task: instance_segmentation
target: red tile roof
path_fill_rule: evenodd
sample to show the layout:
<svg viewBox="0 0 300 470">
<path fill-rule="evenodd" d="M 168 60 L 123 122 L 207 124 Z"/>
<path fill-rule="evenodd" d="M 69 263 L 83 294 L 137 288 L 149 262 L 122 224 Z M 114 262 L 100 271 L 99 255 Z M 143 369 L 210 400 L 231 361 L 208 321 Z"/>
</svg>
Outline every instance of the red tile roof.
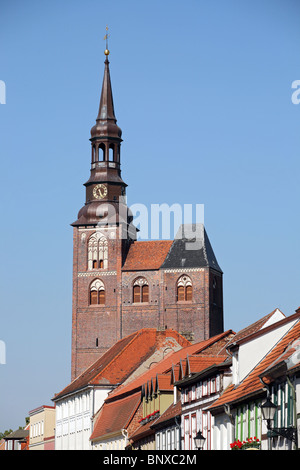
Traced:
<svg viewBox="0 0 300 470">
<path fill-rule="evenodd" d="M 204 356 L 202 355 L 193 355 L 187 357 L 186 365 L 183 371 L 184 376 L 179 379 L 183 378 L 192 374 L 198 373 L 206 369 L 211 366 L 220 364 L 224 362 L 229 357 L 226 355 L 211 356 L 209 355 Z"/>
<path fill-rule="evenodd" d="M 145 360 L 152 356 L 155 351 L 163 346 L 168 345 L 172 347 L 172 343 L 180 347 L 184 347 L 190 344 L 184 337 L 174 330 L 165 330 L 159 331 L 154 328 L 142 329 L 120 340 L 72 382 L 52 399 L 56 400 L 66 395 L 89 385 L 115 385 L 123 382 L 130 377 Z"/>
<path fill-rule="evenodd" d="M 103 406 L 96 420 L 95 426 L 92 434 L 89 440 L 94 440 L 105 435 L 120 431 L 120 433 L 122 429 L 126 429 L 133 417 L 140 403 L 140 393 L 136 393 L 136 394 L 128 396 L 122 399 L 118 400 L 118 402 L 109 403 Z"/>
<path fill-rule="evenodd" d="M 226 403 L 228 404 L 233 403 L 240 402 L 247 399 L 251 396 L 263 391 L 263 385 L 260 380 L 260 376 L 264 373 L 267 368 L 282 355 L 289 344 L 300 337 L 300 320 L 298 320 L 296 324 L 292 327 L 290 329 L 277 344 L 253 370 L 249 374 L 241 383 L 235 386 L 234 383 L 228 387 L 221 396 L 210 408 L 211 411 L 222 406 Z"/>
<path fill-rule="evenodd" d="M 132 271 L 155 270 L 159 269 L 166 257 L 173 242 L 174 241 L 168 240 L 154 241 L 137 241 L 131 244 L 129 251 L 122 269 L 125 271 Z"/>
<path fill-rule="evenodd" d="M 109 423 L 109 419 L 113 419 L 112 416 L 117 416 L 121 407 L 121 403 L 130 403 L 124 400 L 130 400 L 130 397 L 138 397 L 139 403 L 141 402 L 141 391 L 143 387 L 147 394 L 147 387 L 151 389 L 153 385 L 153 378 L 158 377 L 162 386 L 166 386 L 171 379 L 171 373 L 166 380 L 162 379 L 161 374 L 165 374 L 171 371 L 173 363 L 177 363 L 188 354 L 193 354 L 199 352 L 208 352 L 210 347 L 216 349 L 215 344 L 219 342 L 222 348 L 223 346 L 224 338 L 230 338 L 232 334 L 231 329 L 207 340 L 188 346 L 168 355 L 167 357 L 159 362 L 137 378 L 130 381 L 123 385 L 122 384 L 110 393 L 105 400 L 101 410 L 96 420 L 95 428 L 92 437 L 93 439 L 102 437 L 109 432 L 113 432 L 125 428 L 125 425 L 116 419 L 110 427 Z M 107 424 L 102 427 L 100 422 L 104 417 Z M 132 433 L 136 430 L 133 428 Z"/>
<path fill-rule="evenodd" d="M 173 365 L 179 363 L 180 359 L 185 359 L 187 355 L 201 353 L 205 354 L 212 346 L 216 351 L 216 346 L 220 341 L 222 348 L 224 338 L 231 337 L 232 331 L 230 330 L 198 343 L 196 343 L 169 354 L 166 358 L 157 363 L 157 364 L 134 380 L 130 381 L 124 385 L 122 384 L 110 393 L 106 399 L 106 401 L 110 401 L 118 399 L 124 395 L 129 394 L 141 389 L 143 385 L 149 381 L 158 374 L 164 374 L 171 371 Z"/>
<path fill-rule="evenodd" d="M 154 389 L 157 391 L 168 391 L 173 390 L 173 386 L 171 383 L 171 375 L 169 374 L 158 374 L 157 377 L 157 388 Z"/>
</svg>

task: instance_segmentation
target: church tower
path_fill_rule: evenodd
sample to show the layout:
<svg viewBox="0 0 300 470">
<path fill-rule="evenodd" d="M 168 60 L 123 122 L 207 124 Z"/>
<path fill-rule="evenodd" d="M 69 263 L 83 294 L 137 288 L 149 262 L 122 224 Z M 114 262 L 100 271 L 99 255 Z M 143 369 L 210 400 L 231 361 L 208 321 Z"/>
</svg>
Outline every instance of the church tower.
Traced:
<svg viewBox="0 0 300 470">
<path fill-rule="evenodd" d="M 122 132 L 118 125 L 115 115 L 108 58 L 109 52 L 106 48 L 105 53 L 105 65 L 99 109 L 95 124 L 91 129 L 91 162 L 90 177 L 84 185 L 86 189 L 86 199 L 85 204 L 79 211 L 77 220 L 73 224 L 73 280 L 72 335 L 72 379 L 76 376 L 116 342 L 121 338 L 120 314 L 119 310 L 121 291 L 121 268 L 132 240 L 136 238 L 135 229 L 131 223 L 132 219 L 127 208 L 125 196 L 127 186 L 121 178 L 121 152 Z"/>
<path fill-rule="evenodd" d="M 91 130 L 91 160 L 90 177 L 85 184 L 86 200 L 73 225 L 73 286 L 72 319 L 72 381 L 119 340 L 143 328 L 154 328 L 158 330 L 174 329 L 196 343 L 223 332 L 223 294 L 222 273 L 203 225 L 197 227 L 197 241 L 191 248 L 190 243 L 195 235 L 194 227 L 181 226 L 174 240 L 156 240 L 142 241 L 136 240 L 136 228 L 132 225 L 133 218 L 126 204 L 126 185 L 121 176 L 121 152 L 122 134 L 115 115 L 108 57 L 109 52 L 106 48 L 104 74 L 99 109 L 95 124 Z"/>
</svg>

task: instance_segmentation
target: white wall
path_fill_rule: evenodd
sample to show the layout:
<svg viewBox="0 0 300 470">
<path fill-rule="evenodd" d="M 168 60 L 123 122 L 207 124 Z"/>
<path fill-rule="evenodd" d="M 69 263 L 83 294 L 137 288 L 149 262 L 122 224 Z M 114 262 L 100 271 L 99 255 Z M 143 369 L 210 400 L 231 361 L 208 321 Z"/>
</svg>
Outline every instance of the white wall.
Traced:
<svg viewBox="0 0 300 470">
<path fill-rule="evenodd" d="M 96 389 L 91 388 L 84 391 L 77 392 L 70 396 L 64 398 L 56 403 L 56 416 L 55 447 L 56 450 L 87 450 L 91 449 L 90 437 L 92 432 L 92 419 L 95 413 L 99 410 L 108 394 L 112 388 Z"/>
<path fill-rule="evenodd" d="M 294 320 L 268 332 L 250 340 L 249 342 L 244 343 L 239 346 L 238 355 L 238 365 L 233 359 L 233 377 L 234 383 L 240 383 L 249 373 L 275 345 L 290 328 L 294 325 L 297 320 Z M 234 369 L 238 366 L 238 370 Z"/>
</svg>

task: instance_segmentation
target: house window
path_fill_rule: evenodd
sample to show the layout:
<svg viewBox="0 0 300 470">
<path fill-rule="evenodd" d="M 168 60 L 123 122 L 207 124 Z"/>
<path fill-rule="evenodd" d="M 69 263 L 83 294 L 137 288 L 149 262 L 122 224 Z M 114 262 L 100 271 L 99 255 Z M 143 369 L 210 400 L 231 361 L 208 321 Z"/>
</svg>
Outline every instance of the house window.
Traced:
<svg viewBox="0 0 300 470">
<path fill-rule="evenodd" d="M 149 302 L 149 286 L 146 279 L 142 277 L 138 277 L 134 282 L 133 287 L 133 303 L 145 303 Z"/>
<path fill-rule="evenodd" d="M 177 284 L 177 302 L 185 302 L 183 301 L 191 302 L 192 300 L 192 284 L 191 280 L 188 276 L 184 275 L 178 279 Z"/>
<path fill-rule="evenodd" d="M 95 269 L 107 269 L 108 265 L 108 245 L 107 240 L 100 232 L 96 232 L 89 238 L 88 245 L 88 270 Z"/>
<path fill-rule="evenodd" d="M 90 287 L 90 305 L 101 305 L 105 304 L 105 288 L 103 283 L 101 280 L 97 279 L 98 280 L 93 281 Z"/>
</svg>

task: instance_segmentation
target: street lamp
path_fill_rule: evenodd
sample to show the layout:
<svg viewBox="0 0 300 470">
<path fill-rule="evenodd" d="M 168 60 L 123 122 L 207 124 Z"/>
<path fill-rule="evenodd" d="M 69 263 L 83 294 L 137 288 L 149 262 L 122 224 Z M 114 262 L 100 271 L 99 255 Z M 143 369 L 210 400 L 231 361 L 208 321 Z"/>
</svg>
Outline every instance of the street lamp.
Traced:
<svg viewBox="0 0 300 470">
<path fill-rule="evenodd" d="M 271 435 L 276 436 L 280 436 L 289 440 L 295 443 L 297 448 L 297 431 L 296 427 L 291 426 L 287 427 L 276 428 L 272 428 L 271 421 L 273 421 L 277 407 L 271 401 L 269 397 L 268 397 L 265 403 L 261 404 L 261 408 L 263 419 L 267 422 L 268 436 L 268 450 L 271 450 Z"/>
<path fill-rule="evenodd" d="M 268 450 L 271 450 L 271 433 L 270 435 L 271 427 L 271 422 L 274 418 L 276 410 L 276 404 L 272 403 L 269 397 L 267 397 L 267 399 L 261 406 L 262 415 L 264 420 L 267 421 L 268 437 Z"/>
<path fill-rule="evenodd" d="M 266 401 L 261 405 L 262 415 L 263 415 L 263 419 L 267 421 L 267 425 L 269 431 L 270 428 L 270 424 L 274 417 L 276 410 L 276 405 L 272 403 L 269 397 L 268 397 Z"/>
<path fill-rule="evenodd" d="M 199 450 L 203 450 L 203 449 L 205 442 L 206 439 L 202 434 L 201 432 L 200 429 L 194 438 L 195 447 Z"/>
</svg>

